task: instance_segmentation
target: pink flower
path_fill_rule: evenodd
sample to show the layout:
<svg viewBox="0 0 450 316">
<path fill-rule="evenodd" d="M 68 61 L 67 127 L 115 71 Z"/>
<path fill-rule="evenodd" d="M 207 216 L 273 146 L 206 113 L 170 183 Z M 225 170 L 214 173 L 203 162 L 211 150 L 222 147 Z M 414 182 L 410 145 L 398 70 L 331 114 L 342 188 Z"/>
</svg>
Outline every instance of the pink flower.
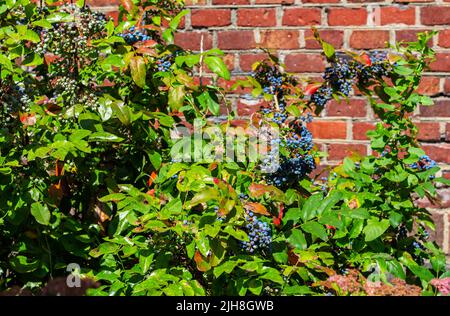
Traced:
<svg viewBox="0 0 450 316">
<path fill-rule="evenodd" d="M 450 293 L 450 277 L 446 277 L 448 278 L 438 279 L 432 279 L 430 283 L 436 288 L 437 288 L 440 293 L 444 295 L 449 295 Z"/>
</svg>

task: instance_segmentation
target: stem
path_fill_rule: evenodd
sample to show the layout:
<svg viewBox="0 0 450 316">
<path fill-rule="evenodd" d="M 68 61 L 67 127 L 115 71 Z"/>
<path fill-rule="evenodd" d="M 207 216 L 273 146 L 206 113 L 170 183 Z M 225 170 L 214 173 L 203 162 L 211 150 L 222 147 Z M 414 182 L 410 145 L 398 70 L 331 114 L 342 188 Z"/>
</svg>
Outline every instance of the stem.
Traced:
<svg viewBox="0 0 450 316">
<path fill-rule="evenodd" d="M 200 64 L 199 75 L 200 87 L 204 86 L 203 85 L 202 81 L 203 71 L 203 47 L 204 35 L 202 34 L 200 42 L 200 51 L 201 55 L 200 56 Z"/>
</svg>

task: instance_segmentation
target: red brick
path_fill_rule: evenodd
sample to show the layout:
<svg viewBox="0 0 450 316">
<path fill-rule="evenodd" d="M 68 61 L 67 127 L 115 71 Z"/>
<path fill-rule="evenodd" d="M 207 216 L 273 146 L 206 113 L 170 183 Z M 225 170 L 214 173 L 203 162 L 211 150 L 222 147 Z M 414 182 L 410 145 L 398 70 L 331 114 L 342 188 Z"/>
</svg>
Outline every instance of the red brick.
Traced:
<svg viewBox="0 0 450 316">
<path fill-rule="evenodd" d="M 417 41 L 417 34 L 425 31 L 425 29 L 420 29 L 422 30 L 397 30 L 396 33 L 396 41 L 399 42 L 401 41 L 406 42 L 410 42 Z"/>
<path fill-rule="evenodd" d="M 347 135 L 347 126 L 346 122 L 338 121 L 314 121 L 311 123 L 307 124 L 308 129 L 312 132 L 313 138 L 318 139 L 345 139 Z"/>
<path fill-rule="evenodd" d="M 231 10 L 225 9 L 210 9 L 206 10 L 201 8 L 200 10 L 191 10 L 191 25 L 194 27 L 210 27 L 227 26 L 231 24 Z"/>
<path fill-rule="evenodd" d="M 296 30 L 264 30 L 260 32 L 260 38 L 261 42 L 259 44 L 260 47 L 268 48 L 281 49 L 294 49 L 299 48 L 299 41 L 298 43 L 299 32 Z"/>
<path fill-rule="evenodd" d="M 240 30 L 238 31 L 224 31 L 218 32 L 218 44 L 219 48 L 224 49 L 235 49 L 239 50 L 256 48 L 253 31 Z"/>
<path fill-rule="evenodd" d="M 366 135 L 368 130 L 373 130 L 375 129 L 375 125 L 374 123 L 366 122 L 354 122 L 352 127 L 353 137 L 354 140 L 368 140 L 368 138 Z"/>
<path fill-rule="evenodd" d="M 269 8 L 247 9 L 242 9 L 242 8 L 237 11 L 237 26 L 256 26 L 254 27 L 262 26 L 276 26 L 276 13 L 274 8 Z"/>
<path fill-rule="evenodd" d="M 331 26 L 343 26 L 362 25 L 366 25 L 367 21 L 367 10 L 364 8 L 330 8 L 328 11 L 328 24 Z"/>
<path fill-rule="evenodd" d="M 445 48 L 450 48 L 450 29 L 446 29 L 448 30 L 441 30 L 439 33 L 439 38 L 438 45 Z"/>
<path fill-rule="evenodd" d="M 430 68 L 432 71 L 441 72 L 446 72 L 450 71 L 450 53 L 437 53 L 436 56 L 436 61 L 430 64 Z"/>
<path fill-rule="evenodd" d="M 250 3 L 250 0 L 212 0 L 212 4 L 215 5 L 245 5 Z"/>
<path fill-rule="evenodd" d="M 421 7 L 421 20 L 422 24 L 427 25 L 443 25 L 450 24 L 450 7 L 438 6 L 429 6 L 427 7 Z"/>
<path fill-rule="evenodd" d="M 422 147 L 425 151 L 429 157 L 437 162 L 448 163 L 446 164 L 450 163 L 450 144 L 423 144 Z"/>
<path fill-rule="evenodd" d="M 294 2 L 294 0 L 255 0 L 255 4 L 293 4 Z"/>
<path fill-rule="evenodd" d="M 450 78 L 445 78 L 444 85 L 444 91 L 446 94 L 450 94 Z"/>
<path fill-rule="evenodd" d="M 239 116 L 249 116 L 257 111 L 258 111 L 263 107 L 267 105 L 267 104 L 268 103 L 263 100 L 258 100 L 254 99 L 250 100 L 244 99 L 239 99 L 238 101 L 237 108 L 237 112 Z"/>
<path fill-rule="evenodd" d="M 445 139 L 448 143 L 450 140 L 450 123 L 446 123 L 445 138 Z"/>
<path fill-rule="evenodd" d="M 348 104 L 344 99 L 340 102 L 333 100 L 327 104 L 327 116 L 345 116 L 358 117 L 362 117 L 366 116 L 366 101 L 358 99 L 351 99 Z"/>
<path fill-rule="evenodd" d="M 318 54 L 296 53 L 298 54 L 290 54 L 285 57 L 286 70 L 290 72 L 320 72 L 324 71 L 325 67 L 325 59 L 322 55 Z"/>
<path fill-rule="evenodd" d="M 365 49 L 382 48 L 386 47 L 386 42 L 390 41 L 389 40 L 389 31 L 353 31 L 350 38 L 350 47 L 358 49 Z"/>
<path fill-rule="evenodd" d="M 428 95 L 434 95 L 439 94 L 440 90 L 440 78 L 436 77 L 423 77 L 419 85 L 418 89 L 418 93 Z"/>
<path fill-rule="evenodd" d="M 240 57 L 240 67 L 242 71 L 246 71 L 248 72 L 252 71 L 252 66 L 255 62 L 264 60 L 267 56 L 267 54 L 259 53 L 261 54 L 241 54 Z"/>
<path fill-rule="evenodd" d="M 341 0 L 304 0 L 301 2 L 306 3 L 337 3 Z"/>
<path fill-rule="evenodd" d="M 419 131 L 418 134 L 418 140 L 425 141 L 436 141 L 440 140 L 440 130 L 439 123 L 431 122 L 419 122 L 421 123 L 416 123 L 417 126 Z"/>
<path fill-rule="evenodd" d="M 449 99 L 445 99 L 443 100 L 435 100 L 435 104 L 432 106 L 421 106 L 420 109 L 420 115 L 424 117 L 450 117 L 450 101 Z"/>
<path fill-rule="evenodd" d="M 343 44 L 343 37 L 344 33 L 343 31 L 335 30 L 320 30 L 319 32 L 322 39 L 323 40 L 331 44 L 336 48 L 342 48 Z M 313 34 L 311 30 L 306 30 L 305 33 L 305 47 L 309 49 L 320 49 L 321 47 L 320 43 L 313 37 Z"/>
<path fill-rule="evenodd" d="M 175 35 L 175 44 L 185 49 L 196 50 L 200 50 L 200 46 L 201 36 L 203 35 L 204 38 L 203 43 L 203 49 L 212 49 L 212 37 L 210 33 L 204 32 L 184 32 L 186 33 L 176 32 Z"/>
<path fill-rule="evenodd" d="M 352 153 L 357 153 L 361 155 L 366 155 L 367 153 L 367 146 L 363 144 L 329 144 L 328 147 L 328 160 L 342 160 L 346 157 L 351 156 Z"/>
<path fill-rule="evenodd" d="M 300 26 L 313 25 L 317 25 L 321 23 L 321 10 L 317 8 L 286 8 L 283 13 L 282 24 L 288 26 Z"/>
<path fill-rule="evenodd" d="M 396 24 L 402 24 L 411 25 L 415 24 L 415 8 L 411 7 L 382 7 L 381 10 L 381 25 Z"/>
<path fill-rule="evenodd" d="M 429 2 L 433 2 L 436 0 L 396 0 L 393 2 L 400 3 L 420 3 Z"/>
</svg>

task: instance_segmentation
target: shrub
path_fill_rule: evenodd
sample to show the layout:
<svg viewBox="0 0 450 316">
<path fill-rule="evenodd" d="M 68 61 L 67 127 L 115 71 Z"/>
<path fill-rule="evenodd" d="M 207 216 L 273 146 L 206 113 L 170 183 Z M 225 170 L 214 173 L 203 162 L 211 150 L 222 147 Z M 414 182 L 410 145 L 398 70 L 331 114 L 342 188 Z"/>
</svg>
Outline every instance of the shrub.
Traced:
<svg viewBox="0 0 450 316">
<path fill-rule="evenodd" d="M 432 100 L 416 92 L 422 73 L 434 53 L 426 44 L 433 34 L 421 34 L 416 42 L 392 47 L 387 54 L 338 54 L 316 34 L 330 63 L 322 83 L 310 83 L 306 88 L 299 78 L 285 72 L 275 58 L 256 64 L 254 75 L 237 84 L 251 89 L 254 97 L 262 95 L 269 105 L 246 123 L 246 127 L 268 128 L 269 153 L 260 161 L 211 161 L 203 158 L 192 162 L 173 160 L 173 150 L 185 145 L 171 136 L 182 126 L 197 128 L 212 138 L 211 126 L 223 131 L 238 124 L 233 113 L 219 124 L 210 117 L 220 113 L 220 104 L 227 104 L 222 91 L 215 84 L 203 85 L 201 78 L 204 65 L 218 76 L 228 80 L 230 75 L 216 49 L 195 54 L 173 45 L 173 33 L 185 12 L 176 2 L 164 1 L 150 7 L 148 1 L 123 1 L 118 26 L 104 16 L 93 12 L 80 1 L 75 5 L 51 5 L 40 7 L 26 0 L 0 2 L 1 129 L 0 136 L 0 220 L 1 232 L 0 269 L 2 290 L 17 286 L 33 289 L 41 287 L 54 277 L 64 276 L 70 262 L 81 266 L 81 276 L 97 280 L 102 285 L 88 293 L 94 295 L 317 295 L 334 291 L 338 294 L 396 293 L 383 285 L 394 278 L 395 289 L 408 293 L 437 294 L 449 276 L 445 269 L 445 257 L 435 244 L 425 241 L 425 227 L 434 227 L 428 212 L 414 205 L 414 196 L 436 196 L 436 182 L 449 182 L 436 176 L 437 166 L 420 148 L 416 140 L 417 130 L 409 116 L 418 105 L 432 105 Z M 370 101 L 381 122 L 369 135 L 375 155 L 346 158 L 326 180 L 311 179 L 311 174 L 322 155 L 314 146 L 306 123 L 312 119 L 311 112 L 319 113 L 331 98 L 347 97 L 355 85 Z M 356 291 L 349 291 L 330 284 L 343 279 L 362 280 Z M 279 156 L 280 162 L 271 173 L 263 172 Z M 197 154 L 189 147 L 188 156 Z M 199 71 L 200 81 L 193 79 Z"/>
</svg>

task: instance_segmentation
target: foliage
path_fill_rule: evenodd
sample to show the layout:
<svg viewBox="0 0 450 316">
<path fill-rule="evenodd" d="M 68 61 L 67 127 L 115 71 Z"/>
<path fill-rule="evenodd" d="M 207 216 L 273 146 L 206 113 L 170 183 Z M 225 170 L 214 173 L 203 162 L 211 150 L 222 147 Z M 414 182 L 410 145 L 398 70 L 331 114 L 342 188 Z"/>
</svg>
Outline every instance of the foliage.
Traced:
<svg viewBox="0 0 450 316">
<path fill-rule="evenodd" d="M 434 227 L 426 210 L 415 206 L 413 192 L 418 196 L 436 196 L 435 183 L 446 180 L 434 177 L 438 169 L 416 143 L 417 130 L 409 116 L 419 104 L 431 105 L 431 99 L 415 93 L 422 73 L 434 53 L 426 44 L 432 34 L 421 34 L 417 42 L 393 47 L 385 57 L 353 54 L 338 56 L 330 45 L 318 38 L 330 63 L 322 83 L 312 83 L 304 90 L 301 80 L 283 71 L 275 58 L 255 65 L 255 75 L 238 84 L 253 88 L 253 96 L 263 95 L 270 106 L 254 116 L 249 125 L 278 127 L 281 135 L 268 138 L 279 145 L 280 164 L 273 173 L 264 173 L 264 165 L 276 156 L 270 154 L 267 161 L 249 162 L 172 161 L 170 151 L 177 143 L 171 137 L 175 126 L 190 126 L 200 120 L 202 131 L 214 125 L 223 131 L 234 125 L 233 114 L 219 124 L 209 117 L 220 113 L 220 104 L 227 104 L 222 91 L 214 85 L 204 85 L 193 78 L 206 67 L 218 76 L 228 80 L 230 75 L 217 49 L 194 54 L 172 44 L 173 35 L 185 11 L 172 1 L 122 1 L 118 26 L 104 16 L 93 12 L 81 0 L 75 5 L 53 5 L 51 0 L 41 7 L 27 0 L 0 1 L 1 128 L 0 133 L 0 290 L 18 286 L 34 290 L 54 277 L 64 276 L 69 263 L 79 264 L 82 275 L 100 282 L 101 286 L 88 292 L 93 295 L 312 295 L 328 293 L 326 280 L 349 269 L 357 269 L 370 282 L 389 281 L 393 276 L 421 289 L 423 295 L 435 294 L 449 275 L 445 270 L 445 257 L 434 243 L 421 241 L 425 227 Z M 332 97 L 346 97 L 354 85 L 368 97 L 381 122 L 370 135 L 374 155 L 348 158 L 331 172 L 332 177 L 319 181 L 309 177 L 322 155 L 313 145 L 311 133 L 307 129 L 311 111 L 318 113 Z"/>
</svg>

